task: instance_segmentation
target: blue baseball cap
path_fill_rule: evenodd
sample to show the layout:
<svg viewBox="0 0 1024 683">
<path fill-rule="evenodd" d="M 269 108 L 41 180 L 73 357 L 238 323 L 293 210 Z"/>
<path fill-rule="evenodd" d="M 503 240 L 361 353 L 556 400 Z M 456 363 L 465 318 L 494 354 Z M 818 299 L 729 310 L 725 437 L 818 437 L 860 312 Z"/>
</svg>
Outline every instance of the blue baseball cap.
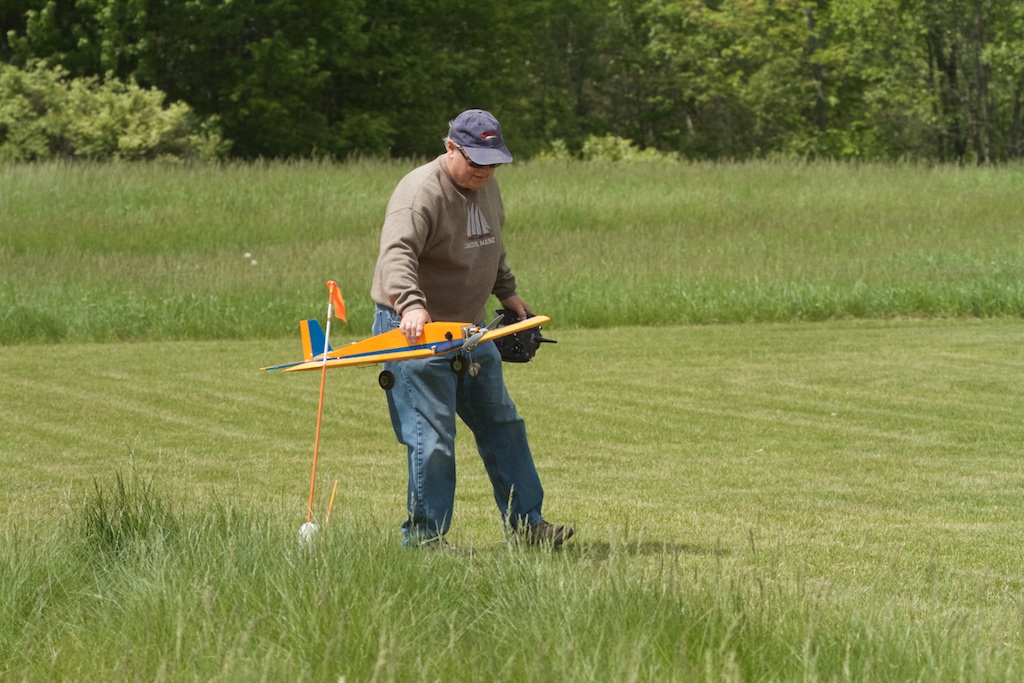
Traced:
<svg viewBox="0 0 1024 683">
<path fill-rule="evenodd" d="M 479 109 L 472 109 L 461 112 L 450 124 L 448 136 L 454 143 L 462 148 L 471 161 L 482 166 L 511 163 L 513 158 L 504 142 L 501 126 L 495 117 L 487 111 Z"/>
</svg>

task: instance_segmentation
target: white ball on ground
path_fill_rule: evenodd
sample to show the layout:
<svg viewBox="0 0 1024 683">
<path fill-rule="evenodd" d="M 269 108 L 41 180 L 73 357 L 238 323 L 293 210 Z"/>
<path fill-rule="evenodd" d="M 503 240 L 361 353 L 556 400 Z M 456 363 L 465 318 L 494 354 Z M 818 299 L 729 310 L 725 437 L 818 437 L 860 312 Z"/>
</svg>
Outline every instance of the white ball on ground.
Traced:
<svg viewBox="0 0 1024 683">
<path fill-rule="evenodd" d="M 306 522 L 299 528 L 299 536 L 300 542 L 308 543 L 312 542 L 313 537 L 318 533 L 319 529 L 318 525 L 312 522 Z"/>
</svg>

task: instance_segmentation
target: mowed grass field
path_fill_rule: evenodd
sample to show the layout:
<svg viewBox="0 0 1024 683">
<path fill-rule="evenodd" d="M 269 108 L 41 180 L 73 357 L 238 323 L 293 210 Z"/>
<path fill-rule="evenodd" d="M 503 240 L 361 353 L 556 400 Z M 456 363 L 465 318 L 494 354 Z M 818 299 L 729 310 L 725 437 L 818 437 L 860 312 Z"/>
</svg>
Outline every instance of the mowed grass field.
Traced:
<svg viewBox="0 0 1024 683">
<path fill-rule="evenodd" d="M 0 432 L 6 509 L 0 565 L 0 676 L 14 680 L 878 680 L 1018 680 L 1024 672 L 1021 493 L 1024 488 L 1022 244 L 1019 170 L 756 166 L 503 168 L 512 258 L 527 298 L 555 319 L 544 331 L 554 339 L 529 366 L 506 366 L 507 381 L 526 420 L 547 493 L 546 514 L 576 526 L 577 536 L 560 552 L 530 552 L 507 546 L 470 437 L 461 433 L 454 553 L 403 552 L 397 531 L 404 509 L 405 466 L 373 368 L 328 375 L 316 505 L 322 524 L 337 481 L 331 520 L 311 549 L 296 542 L 308 495 L 319 375 L 266 375 L 255 368 L 296 356 L 295 320 L 323 314 L 328 276 L 342 282 L 353 323 L 340 336 L 354 339 L 369 331 L 368 288 L 380 215 L 400 164 L 308 165 L 186 170 L 151 167 L 9 167 L 0 170 L 7 209 L 0 240 L 3 341 L 0 351 Z"/>
</svg>

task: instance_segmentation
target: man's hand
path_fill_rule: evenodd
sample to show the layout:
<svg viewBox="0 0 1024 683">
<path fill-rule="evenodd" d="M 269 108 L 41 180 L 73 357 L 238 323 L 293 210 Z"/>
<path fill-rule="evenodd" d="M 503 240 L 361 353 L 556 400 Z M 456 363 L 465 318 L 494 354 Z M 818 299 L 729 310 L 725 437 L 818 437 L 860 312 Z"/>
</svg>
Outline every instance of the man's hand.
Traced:
<svg viewBox="0 0 1024 683">
<path fill-rule="evenodd" d="M 524 320 L 528 317 L 533 315 L 533 312 L 527 304 L 522 299 L 518 294 L 515 294 L 501 301 L 502 306 L 506 309 L 515 311 L 519 320 Z"/>
<path fill-rule="evenodd" d="M 431 322 L 431 318 L 426 309 L 421 308 L 417 308 L 403 312 L 399 328 L 410 344 L 415 344 L 423 333 L 425 324 Z"/>
</svg>

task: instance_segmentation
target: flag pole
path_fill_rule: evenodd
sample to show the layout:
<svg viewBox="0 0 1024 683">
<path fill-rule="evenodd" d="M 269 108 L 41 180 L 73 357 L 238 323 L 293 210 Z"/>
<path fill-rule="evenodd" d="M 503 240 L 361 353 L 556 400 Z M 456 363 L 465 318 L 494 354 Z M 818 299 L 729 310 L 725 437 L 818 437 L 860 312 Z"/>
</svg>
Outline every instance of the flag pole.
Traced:
<svg viewBox="0 0 1024 683">
<path fill-rule="evenodd" d="M 329 301 L 327 311 L 327 318 L 322 361 L 322 368 L 317 417 L 312 470 L 309 498 L 307 509 L 307 523 L 312 522 L 313 506 L 321 429 L 328 355 L 330 348 L 329 341 L 332 321 L 336 306 L 338 315 L 347 324 L 345 304 L 339 288 L 335 281 L 329 280 L 326 284 L 329 291 Z"/>
<path fill-rule="evenodd" d="M 329 302 L 326 327 L 322 369 L 320 385 L 313 458 L 312 471 L 307 512 L 307 522 L 312 521 L 313 506 L 316 478 L 324 398 L 329 342 L 333 309 L 333 302 Z"/>
</svg>

